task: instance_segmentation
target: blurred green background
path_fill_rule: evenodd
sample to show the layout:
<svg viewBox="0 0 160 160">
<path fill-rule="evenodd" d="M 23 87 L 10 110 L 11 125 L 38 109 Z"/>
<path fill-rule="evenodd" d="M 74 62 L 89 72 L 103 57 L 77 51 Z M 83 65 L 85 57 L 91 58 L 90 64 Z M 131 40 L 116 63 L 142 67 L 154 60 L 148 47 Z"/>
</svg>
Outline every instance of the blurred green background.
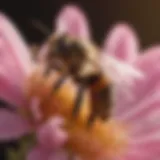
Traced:
<svg viewBox="0 0 160 160">
<path fill-rule="evenodd" d="M 99 44 L 102 43 L 105 35 L 108 30 L 114 24 L 123 21 L 130 23 L 137 31 L 139 35 L 141 41 L 142 47 L 145 47 L 160 42 L 160 0 L 93 0 L 74 0 L 73 2 L 79 5 L 85 11 L 88 18 L 92 27 L 92 31 L 94 38 Z M 45 36 L 42 34 L 31 25 L 31 20 L 36 19 L 40 20 L 44 23 L 50 28 L 52 27 L 54 18 L 59 9 L 65 4 L 72 2 L 73 1 L 61 0 L 22 0 L 20 1 L 16 0 L 10 1 L 12 0 L 1 0 L 0 10 L 8 14 L 16 23 L 23 34 L 29 43 L 33 43 L 34 42 L 38 43 L 44 40 Z M 4 155 L 3 155 L 5 148 L 9 146 L 9 144 L 1 144 L 0 148 L 1 154 L 0 160 L 4 160 Z"/>
</svg>

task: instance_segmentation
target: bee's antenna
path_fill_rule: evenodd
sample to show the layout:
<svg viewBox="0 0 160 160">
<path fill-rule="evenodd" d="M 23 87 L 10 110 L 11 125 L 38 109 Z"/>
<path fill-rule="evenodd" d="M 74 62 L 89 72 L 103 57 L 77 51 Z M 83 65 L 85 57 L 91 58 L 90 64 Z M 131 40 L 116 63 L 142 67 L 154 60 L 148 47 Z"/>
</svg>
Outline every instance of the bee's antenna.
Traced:
<svg viewBox="0 0 160 160">
<path fill-rule="evenodd" d="M 45 24 L 38 20 L 34 19 L 35 20 L 31 20 L 32 25 L 36 28 L 46 36 L 50 35 L 51 33 L 51 31 Z"/>
</svg>

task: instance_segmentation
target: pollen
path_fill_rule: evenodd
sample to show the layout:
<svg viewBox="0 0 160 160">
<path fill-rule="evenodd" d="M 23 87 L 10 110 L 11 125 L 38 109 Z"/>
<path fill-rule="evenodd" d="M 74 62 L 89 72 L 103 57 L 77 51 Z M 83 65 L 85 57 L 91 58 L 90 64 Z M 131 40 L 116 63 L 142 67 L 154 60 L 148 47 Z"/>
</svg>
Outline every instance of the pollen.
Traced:
<svg viewBox="0 0 160 160">
<path fill-rule="evenodd" d="M 29 102 L 35 97 L 39 99 L 39 104 L 40 108 L 39 109 L 41 113 L 41 119 L 39 123 L 42 123 L 47 120 L 51 117 L 59 115 L 64 118 L 65 122 L 64 128 L 68 135 L 68 139 L 64 147 L 70 152 L 81 157 L 82 159 L 87 160 L 96 160 L 105 158 L 111 158 L 124 152 L 127 146 L 127 139 L 126 128 L 121 124 L 115 120 L 111 118 L 105 122 L 97 118 L 95 122 L 91 127 L 87 128 L 87 123 L 90 112 L 90 97 L 87 90 L 83 100 L 81 104 L 81 108 L 79 114 L 75 117 L 73 117 L 72 113 L 77 91 L 76 85 L 70 80 L 72 79 L 67 79 L 65 83 L 55 92 L 52 90 L 55 83 L 60 76 L 57 72 L 49 73 L 47 76 L 43 74 L 43 69 L 38 68 L 27 81 L 27 87 L 26 92 L 27 98 L 27 102 Z"/>
</svg>

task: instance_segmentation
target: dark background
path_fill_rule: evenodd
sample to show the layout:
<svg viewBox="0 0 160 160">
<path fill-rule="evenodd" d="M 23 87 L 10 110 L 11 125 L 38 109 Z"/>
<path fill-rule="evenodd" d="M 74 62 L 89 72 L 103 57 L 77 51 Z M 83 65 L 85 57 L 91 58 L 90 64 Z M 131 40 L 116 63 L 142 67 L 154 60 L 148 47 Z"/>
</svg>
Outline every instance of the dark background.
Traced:
<svg viewBox="0 0 160 160">
<path fill-rule="evenodd" d="M 142 47 L 145 47 L 154 43 L 158 43 L 160 40 L 160 0 L 87 0 L 75 0 L 73 2 L 79 5 L 85 11 L 88 18 L 92 27 L 92 30 L 94 38 L 98 43 L 102 43 L 105 34 L 108 29 L 115 23 L 121 21 L 125 21 L 129 23 L 134 26 L 138 33 L 141 40 Z M 44 23 L 50 28 L 52 27 L 54 17 L 60 8 L 65 4 L 72 2 L 73 1 L 61 0 L 21 0 L 20 2 L 17 0 L 0 0 L 0 10 L 6 13 L 14 20 L 25 37 L 29 43 L 37 42 L 38 43 L 44 40 L 45 36 L 42 34 L 31 25 L 31 20 L 36 19 L 40 20 Z M 7 146 L 1 145 L 1 152 Z M 5 158 L 0 157 L 1 160 Z"/>
<path fill-rule="evenodd" d="M 83 10 L 84 9 L 92 26 L 93 31 L 95 40 L 99 43 L 103 41 L 104 33 L 115 23 L 121 21 L 126 21 L 134 26 L 138 33 L 141 38 L 141 42 L 143 46 L 145 46 L 153 43 L 157 43 L 160 39 L 160 0 L 93 0 L 79 0 L 72 1 L 77 4 L 79 4 Z M 11 16 L 23 33 L 29 42 L 41 42 L 45 36 L 39 32 L 39 31 L 32 27 L 31 22 L 30 24 L 31 19 L 40 19 L 44 23 L 51 28 L 53 22 L 53 18 L 54 18 L 57 12 L 64 4 L 73 2 L 67 0 L 21 0 L 20 2 L 17 0 L 1 0 L 1 10 L 5 12 L 10 16 Z"/>
</svg>

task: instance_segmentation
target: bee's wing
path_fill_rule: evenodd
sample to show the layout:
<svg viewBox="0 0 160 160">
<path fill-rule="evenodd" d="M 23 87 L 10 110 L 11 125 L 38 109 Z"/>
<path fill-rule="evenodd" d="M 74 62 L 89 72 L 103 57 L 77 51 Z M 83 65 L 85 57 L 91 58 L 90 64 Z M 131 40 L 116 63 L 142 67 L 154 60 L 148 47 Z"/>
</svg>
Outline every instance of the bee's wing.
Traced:
<svg viewBox="0 0 160 160">
<path fill-rule="evenodd" d="M 103 72 L 106 76 L 108 78 L 110 78 L 113 83 L 119 85 L 132 85 L 133 81 L 134 80 L 138 78 L 143 78 L 143 75 L 140 70 L 129 64 L 119 60 L 116 58 L 108 55 L 104 53 L 103 54 L 100 58 L 100 65 Z"/>
<path fill-rule="evenodd" d="M 9 18 L 2 13 L 0 13 L 0 99 L 3 99 L 8 101 L 11 103 L 17 104 L 21 98 L 22 93 L 19 91 L 23 91 L 20 88 L 24 82 L 25 77 L 28 75 L 31 70 L 31 64 L 30 53 L 27 47 L 20 34 L 14 25 Z"/>
<path fill-rule="evenodd" d="M 56 29 L 55 27 L 57 33 L 64 33 L 64 32 L 69 34 L 77 38 L 87 39 L 90 38 L 89 26 L 85 15 L 84 15 L 83 11 L 82 11 L 76 6 L 72 5 L 68 5 L 64 7 L 63 7 L 56 19 L 55 25 Z"/>
</svg>

